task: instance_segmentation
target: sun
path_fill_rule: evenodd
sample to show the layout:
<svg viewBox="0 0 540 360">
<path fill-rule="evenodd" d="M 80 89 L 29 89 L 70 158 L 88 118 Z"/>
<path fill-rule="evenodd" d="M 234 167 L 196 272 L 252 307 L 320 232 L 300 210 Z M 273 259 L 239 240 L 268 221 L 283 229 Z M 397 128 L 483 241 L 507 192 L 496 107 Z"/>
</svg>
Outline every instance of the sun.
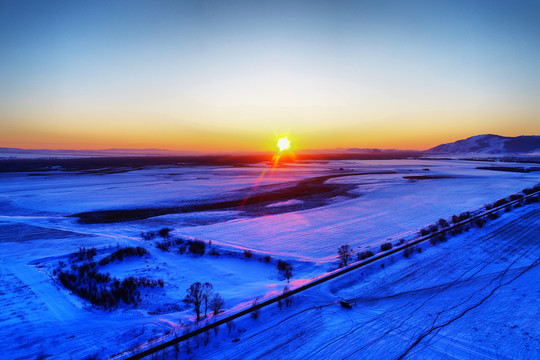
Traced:
<svg viewBox="0 0 540 360">
<path fill-rule="evenodd" d="M 290 146 L 290 142 L 288 138 L 287 137 L 283 137 L 278 140 L 277 145 L 279 149 L 280 152 L 289 148 Z"/>
</svg>

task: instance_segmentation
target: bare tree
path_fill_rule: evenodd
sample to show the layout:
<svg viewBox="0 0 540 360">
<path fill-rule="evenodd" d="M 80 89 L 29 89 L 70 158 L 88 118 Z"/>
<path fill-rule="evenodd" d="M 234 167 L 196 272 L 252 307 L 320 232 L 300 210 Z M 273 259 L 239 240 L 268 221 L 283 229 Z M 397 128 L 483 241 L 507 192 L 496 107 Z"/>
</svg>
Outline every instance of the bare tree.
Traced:
<svg viewBox="0 0 540 360">
<path fill-rule="evenodd" d="M 189 355 L 191 351 L 190 346 L 190 340 L 188 337 L 184 342 L 185 347 L 187 355 L 188 353 Z M 185 325 L 183 328 L 183 332 L 182 330 L 183 335 L 188 335 L 191 330 L 191 326 L 189 325 Z"/>
<path fill-rule="evenodd" d="M 226 323 L 227 325 L 229 335 L 233 329 L 234 330 L 236 327 L 235 322 L 234 324 L 233 320 L 230 320 Z"/>
<path fill-rule="evenodd" d="M 292 265 L 288 264 L 283 272 L 284 277 L 287 279 L 288 283 L 290 282 L 290 278 L 293 276 L 292 273 Z"/>
<path fill-rule="evenodd" d="M 209 303 L 211 303 L 213 296 L 214 292 L 212 284 L 208 282 L 207 282 L 203 284 L 203 292 L 204 312 L 205 317 L 207 314 L 208 307 Z"/>
<path fill-rule="evenodd" d="M 210 340 L 211 330 L 212 329 L 206 329 L 204 332 L 204 345 L 207 346 Z M 204 327 L 207 327 L 209 324 L 207 319 L 205 323 L 204 322 Z"/>
<path fill-rule="evenodd" d="M 213 311 L 214 315 L 216 315 L 223 309 L 224 305 L 224 301 L 219 293 L 220 292 L 215 292 L 211 301 L 211 308 Z"/>
<path fill-rule="evenodd" d="M 259 317 L 260 313 L 260 309 L 256 308 L 258 309 L 254 309 L 251 313 L 251 317 L 254 319 L 257 319 Z M 258 298 L 257 298 L 252 301 L 252 308 L 254 308 L 258 303 Z"/>
<path fill-rule="evenodd" d="M 292 296 L 288 295 L 290 296 L 285 297 L 285 304 L 288 308 L 292 303 Z M 290 290 L 288 286 L 286 286 L 283 291 L 283 295 L 289 294 Z"/>
<path fill-rule="evenodd" d="M 219 326 L 216 326 L 213 328 L 215 336 L 217 336 L 219 332 Z"/>
<path fill-rule="evenodd" d="M 343 245 L 338 248 L 338 258 L 343 262 L 344 266 L 347 266 L 349 260 L 351 260 L 354 254 L 354 252 L 350 245 Z"/>
<path fill-rule="evenodd" d="M 196 314 L 197 322 L 200 320 L 200 312 L 204 297 L 204 286 L 200 282 L 196 282 L 191 285 L 186 291 L 188 293 L 183 301 L 192 307 Z"/>
</svg>

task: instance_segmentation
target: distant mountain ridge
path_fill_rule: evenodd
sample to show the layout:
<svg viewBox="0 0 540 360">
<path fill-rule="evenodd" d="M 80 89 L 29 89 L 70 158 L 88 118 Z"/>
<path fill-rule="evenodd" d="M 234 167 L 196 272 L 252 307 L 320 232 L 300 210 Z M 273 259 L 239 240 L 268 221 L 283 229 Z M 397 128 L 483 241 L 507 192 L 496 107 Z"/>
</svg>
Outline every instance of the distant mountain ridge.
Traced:
<svg viewBox="0 0 540 360">
<path fill-rule="evenodd" d="M 164 156 L 187 155 L 196 155 L 196 152 L 177 151 L 162 149 L 110 149 L 88 150 L 55 149 L 32 149 L 8 148 L 0 147 L 0 158 L 18 157 L 22 158 L 49 157 L 102 157 L 125 156 Z"/>
<path fill-rule="evenodd" d="M 393 156 L 401 157 L 406 156 L 412 157 L 426 155 L 504 155 L 527 154 L 540 154 L 540 136 L 531 135 L 511 137 L 489 134 L 483 134 L 456 141 L 451 143 L 442 144 L 425 151 L 413 150 L 362 148 L 309 149 L 299 150 L 298 154 L 308 158 L 323 156 L 330 158 L 354 159 L 356 157 L 367 157 L 371 156 L 391 158 Z M 219 156 L 228 155 L 232 156 L 249 155 L 263 155 L 267 153 L 230 153 L 216 154 L 188 151 L 178 151 L 163 149 L 113 149 L 91 150 L 74 150 L 62 149 L 58 150 L 44 149 L 27 149 L 0 147 L 0 160 L 21 158 L 72 158 L 95 157 L 166 156 Z"/>
<path fill-rule="evenodd" d="M 459 140 L 451 143 L 442 144 L 425 151 L 426 154 L 433 155 L 447 155 L 470 154 L 502 155 L 505 154 L 521 154 L 540 153 L 540 136 L 527 136 L 507 137 L 489 134 L 484 134 L 470 137 L 466 139 Z"/>
</svg>

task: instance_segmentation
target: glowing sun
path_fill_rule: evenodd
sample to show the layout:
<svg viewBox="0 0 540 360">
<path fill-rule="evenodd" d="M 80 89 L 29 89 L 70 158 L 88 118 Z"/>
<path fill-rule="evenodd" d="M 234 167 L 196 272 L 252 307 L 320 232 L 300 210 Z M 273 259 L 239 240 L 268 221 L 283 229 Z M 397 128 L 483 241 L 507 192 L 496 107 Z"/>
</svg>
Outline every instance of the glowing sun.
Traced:
<svg viewBox="0 0 540 360">
<path fill-rule="evenodd" d="M 277 145 L 279 149 L 280 152 L 289 148 L 290 146 L 290 142 L 287 137 L 283 137 L 278 140 Z"/>
</svg>

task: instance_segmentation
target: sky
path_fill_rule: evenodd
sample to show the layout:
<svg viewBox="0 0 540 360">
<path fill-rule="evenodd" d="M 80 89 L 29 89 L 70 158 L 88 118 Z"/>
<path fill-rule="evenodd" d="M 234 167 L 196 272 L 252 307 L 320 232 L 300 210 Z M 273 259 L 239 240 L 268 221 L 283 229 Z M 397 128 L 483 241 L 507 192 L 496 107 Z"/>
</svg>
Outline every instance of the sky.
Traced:
<svg viewBox="0 0 540 360">
<path fill-rule="evenodd" d="M 540 134 L 540 2 L 519 0 L 331 1 L 206 1 L 120 1 L 46 1 L 0 0 L 0 147 L 64 149 L 151 148 L 208 152 L 271 151 L 279 137 L 288 135 L 295 149 L 364 148 L 426 149 L 447 142 L 486 133 L 508 136 Z"/>
</svg>

